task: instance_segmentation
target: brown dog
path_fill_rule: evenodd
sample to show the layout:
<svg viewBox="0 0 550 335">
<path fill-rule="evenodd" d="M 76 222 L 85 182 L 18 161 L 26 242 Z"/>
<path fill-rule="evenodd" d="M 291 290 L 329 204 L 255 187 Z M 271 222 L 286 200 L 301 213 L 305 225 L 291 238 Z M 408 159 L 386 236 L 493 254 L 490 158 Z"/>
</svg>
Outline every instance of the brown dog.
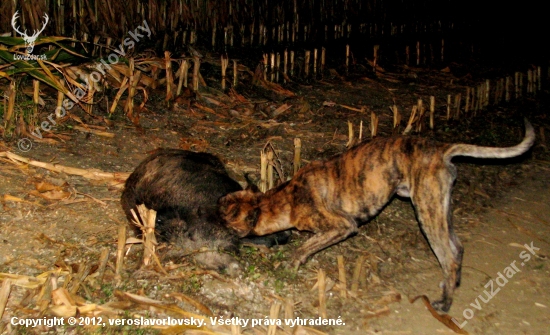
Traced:
<svg viewBox="0 0 550 335">
<path fill-rule="evenodd" d="M 451 219 L 451 193 L 457 170 L 450 160 L 457 155 L 479 158 L 508 158 L 521 155 L 531 147 L 535 138 L 533 126 L 525 119 L 526 135 L 520 144 L 507 148 L 482 147 L 473 145 L 436 143 L 425 139 L 409 137 L 377 138 L 369 142 L 360 144 L 343 153 L 325 161 L 313 162 L 299 170 L 292 180 L 264 193 L 248 189 L 230 194 L 220 199 L 220 214 L 230 227 L 236 230 L 240 236 L 253 235 L 263 235 L 292 228 L 316 233 L 297 250 L 294 264 L 296 268 L 305 262 L 309 256 L 344 239 L 357 232 L 358 225 L 375 216 L 388 202 L 394 194 L 411 198 L 421 227 L 442 268 L 444 276 L 442 299 L 431 304 L 438 310 L 448 311 L 452 303 L 453 292 L 460 282 L 463 248 L 453 229 Z"/>
</svg>

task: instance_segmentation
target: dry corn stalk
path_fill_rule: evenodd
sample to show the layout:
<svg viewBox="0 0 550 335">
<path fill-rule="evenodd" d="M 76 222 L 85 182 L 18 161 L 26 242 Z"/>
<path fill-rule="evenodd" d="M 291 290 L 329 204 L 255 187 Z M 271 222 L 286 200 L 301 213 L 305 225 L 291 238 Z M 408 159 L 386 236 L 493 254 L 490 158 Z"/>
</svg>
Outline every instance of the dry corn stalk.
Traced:
<svg viewBox="0 0 550 335">
<path fill-rule="evenodd" d="M 313 71 L 314 77 L 316 77 L 317 73 L 318 54 L 318 50 L 316 47 L 314 50 Z"/>
<path fill-rule="evenodd" d="M 344 258 L 342 255 L 338 255 L 337 258 L 338 269 L 339 275 L 340 293 L 341 297 L 345 299 L 347 296 L 347 291 L 346 274 L 344 262 Z"/>
<path fill-rule="evenodd" d="M 131 211 L 134 219 L 132 223 L 140 228 L 142 232 L 143 236 L 144 249 L 143 264 L 147 266 L 150 264 L 156 249 L 157 242 L 156 240 L 155 233 L 156 211 L 152 209 L 149 209 L 143 204 L 137 206 L 138 212 L 137 214 L 133 208 Z"/>
<path fill-rule="evenodd" d="M 99 261 L 99 267 L 97 271 L 98 275 L 97 278 L 100 284 L 103 282 L 103 279 L 106 268 L 108 261 L 110 249 L 108 247 L 104 247 L 101 252 L 100 258 Z"/>
<path fill-rule="evenodd" d="M 116 173 L 107 172 L 91 169 L 88 170 L 84 169 L 70 167 L 52 163 L 37 161 L 24 157 L 18 155 L 8 151 L 4 152 L 0 152 L 0 157 L 5 157 L 18 165 L 22 163 L 42 168 L 59 173 L 65 173 L 71 175 L 78 175 L 88 179 L 97 180 L 108 180 L 113 179 L 119 181 L 123 181 L 127 179 L 130 173 Z"/>
<path fill-rule="evenodd" d="M 173 96 L 173 76 L 172 67 L 171 56 L 169 51 L 165 51 L 164 56 L 165 54 L 165 60 L 166 82 L 166 86 L 167 88 L 165 100 L 168 101 L 172 100 Z"/>
<path fill-rule="evenodd" d="M 323 76 L 324 69 L 325 67 L 326 55 L 326 51 L 325 47 L 322 47 L 321 54 L 321 66 L 320 68 L 321 76 Z"/>
<path fill-rule="evenodd" d="M 416 120 L 417 109 L 417 105 L 412 106 L 412 110 L 409 120 L 405 129 L 403 132 L 404 135 L 408 134 L 411 131 Z"/>
<path fill-rule="evenodd" d="M 115 111 L 119 101 L 121 99 L 122 95 L 129 86 L 128 84 L 129 80 L 127 77 L 124 77 L 121 86 L 118 91 L 113 102 L 109 111 L 109 114 L 113 114 Z"/>
<path fill-rule="evenodd" d="M 324 319 L 327 319 L 326 300 L 326 275 L 324 270 L 319 268 L 318 273 L 318 283 L 319 305 L 319 316 Z"/>
<path fill-rule="evenodd" d="M 276 78 L 276 82 L 279 82 L 279 76 L 280 68 L 281 58 L 280 53 L 276 53 L 276 62 L 275 66 Z"/>
<path fill-rule="evenodd" d="M 124 224 L 119 224 L 118 229 L 118 233 L 117 254 L 115 270 L 115 277 L 118 282 L 120 282 L 123 267 L 124 255 L 126 240 L 126 225 Z"/>
<path fill-rule="evenodd" d="M 263 76 L 265 81 L 267 81 L 268 64 L 269 62 L 269 56 L 266 52 L 266 54 L 263 54 Z"/>
<path fill-rule="evenodd" d="M 11 81 L 9 86 L 9 90 L 5 96 L 7 96 L 8 103 L 8 107 L 6 111 L 4 113 L 4 129 L 7 130 L 10 128 L 10 123 L 13 117 L 14 113 L 15 104 L 16 96 L 16 85 L 15 81 Z"/>
<path fill-rule="evenodd" d="M 376 137 L 377 133 L 378 126 L 379 120 L 378 116 L 373 112 L 375 111 L 371 111 L 371 124 L 370 122 L 371 137 Z"/>
<path fill-rule="evenodd" d="M 177 91 L 177 96 L 181 95 L 182 88 L 183 86 L 187 87 L 187 77 L 188 69 L 189 65 L 187 60 L 183 59 L 181 63 L 180 67 L 178 70 L 178 75 L 179 77 Z"/>
<path fill-rule="evenodd" d="M 461 95 L 459 92 L 455 97 L 455 107 L 456 109 L 454 118 L 457 119 L 459 119 L 460 115 L 461 97 Z"/>
<path fill-rule="evenodd" d="M 276 301 L 271 305 L 270 312 L 270 319 L 273 320 L 278 320 L 279 318 L 279 314 L 281 307 L 281 303 L 277 301 Z M 276 334 L 277 326 L 276 324 L 270 324 L 268 327 L 267 335 L 274 335 Z"/>
<path fill-rule="evenodd" d="M 195 56 L 194 59 L 193 78 L 193 90 L 194 92 L 198 92 L 199 86 L 199 80 L 200 58 L 197 56 Z"/>
<path fill-rule="evenodd" d="M 391 109 L 393 116 L 393 129 L 395 133 L 398 129 L 400 125 L 401 119 L 402 118 L 400 113 L 399 113 L 397 105 L 394 104 L 392 107 L 389 108 Z"/>
<path fill-rule="evenodd" d="M 135 79 L 134 66 L 135 66 L 134 62 L 134 58 L 130 58 L 129 61 L 129 84 L 128 97 L 124 110 L 127 116 L 128 116 L 131 120 L 134 107 L 133 95 L 132 88 L 134 84 Z"/>
<path fill-rule="evenodd" d="M 274 155 L 273 150 L 269 149 L 267 149 L 267 158 L 268 164 L 267 169 L 268 189 L 268 190 L 273 188 L 274 186 L 274 177 L 273 173 L 274 171 L 273 166 L 274 168 L 274 163 L 273 158 L 274 160 Z"/>
<path fill-rule="evenodd" d="M 359 286 L 359 282 L 362 266 L 364 262 L 366 256 L 362 255 L 357 259 L 357 261 L 354 270 L 352 279 L 351 290 L 355 294 L 358 290 Z"/>
<path fill-rule="evenodd" d="M 287 299 L 285 299 L 284 311 L 285 319 L 288 320 L 294 319 L 294 302 L 291 297 Z M 290 329 L 292 329 L 292 324 L 288 324 L 285 322 L 284 326 L 285 330 L 289 332 L 290 334 Z"/>
<path fill-rule="evenodd" d="M 227 55 L 221 55 L 221 64 L 222 80 L 221 84 L 222 88 L 222 90 L 225 90 L 226 88 L 226 73 L 229 62 Z"/>
<path fill-rule="evenodd" d="M 260 182 L 259 187 L 260 191 L 266 193 L 268 184 L 267 179 L 267 168 L 268 164 L 267 153 L 263 149 L 260 153 L 260 160 L 261 164 L 260 169 Z"/>
<path fill-rule="evenodd" d="M 10 279 L 4 279 L 0 288 L 0 320 L 2 317 L 9 298 L 11 290 L 11 286 L 12 284 Z"/>
<path fill-rule="evenodd" d="M 33 80 L 33 116 L 37 116 L 38 114 L 38 108 L 40 97 L 39 99 L 40 82 L 37 80 Z"/>
<path fill-rule="evenodd" d="M 349 148 L 353 146 L 354 144 L 354 134 L 353 125 L 349 120 L 348 122 L 348 141 L 346 145 L 347 148 Z"/>
<path fill-rule="evenodd" d="M 295 138 L 294 141 L 294 148 L 295 148 L 294 152 L 293 167 L 293 172 L 295 176 L 296 174 L 300 168 L 301 154 L 301 139 L 299 138 Z"/>
<path fill-rule="evenodd" d="M 422 99 L 418 99 L 417 102 L 418 119 L 416 123 L 416 132 L 418 133 L 422 131 L 423 121 L 425 109 L 423 103 Z"/>
<path fill-rule="evenodd" d="M 373 71 L 376 75 L 376 69 L 378 61 L 378 57 L 379 45 L 374 45 L 373 49 L 374 53 L 373 58 Z"/>
</svg>

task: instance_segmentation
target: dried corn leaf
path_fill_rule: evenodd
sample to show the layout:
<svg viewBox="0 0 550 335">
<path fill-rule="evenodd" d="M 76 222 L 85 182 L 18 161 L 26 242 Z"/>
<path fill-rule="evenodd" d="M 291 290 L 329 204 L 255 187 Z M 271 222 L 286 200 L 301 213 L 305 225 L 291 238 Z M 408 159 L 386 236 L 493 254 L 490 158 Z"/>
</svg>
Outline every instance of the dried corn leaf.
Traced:
<svg viewBox="0 0 550 335">
<path fill-rule="evenodd" d="M 62 190 L 62 188 L 60 187 L 47 182 L 42 182 L 35 183 L 35 187 L 37 191 L 41 192 L 45 192 L 55 190 Z"/>
<path fill-rule="evenodd" d="M 75 316 L 77 312 L 77 308 L 76 306 L 58 305 L 56 306 L 52 306 L 49 308 L 49 312 L 53 315 L 59 317 L 68 317 Z"/>
<path fill-rule="evenodd" d="M 29 194 L 37 197 L 40 197 L 47 200 L 60 200 L 69 198 L 71 194 L 70 192 L 59 190 L 54 190 L 45 192 L 41 192 L 34 190 L 30 192 L 29 193 Z"/>
<path fill-rule="evenodd" d="M 168 295 L 168 296 L 172 297 L 180 301 L 185 302 L 191 305 L 201 312 L 209 316 L 213 316 L 212 312 L 208 307 L 192 298 L 186 295 L 179 293 L 175 292 Z"/>
<path fill-rule="evenodd" d="M 7 273 L 0 273 L 0 279 L 4 280 L 7 279 L 11 279 L 11 284 L 16 286 L 25 288 L 32 289 L 39 287 L 45 283 L 46 279 L 45 277 L 41 277 L 41 278 L 22 275 L 13 274 Z"/>
</svg>

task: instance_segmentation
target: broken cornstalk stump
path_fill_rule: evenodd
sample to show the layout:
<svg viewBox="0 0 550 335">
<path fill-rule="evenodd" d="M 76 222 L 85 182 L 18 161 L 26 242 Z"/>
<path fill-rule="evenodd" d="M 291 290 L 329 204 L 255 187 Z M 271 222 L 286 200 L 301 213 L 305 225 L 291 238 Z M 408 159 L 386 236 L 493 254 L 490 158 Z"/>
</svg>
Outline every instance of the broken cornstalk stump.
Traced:
<svg viewBox="0 0 550 335">
<path fill-rule="evenodd" d="M 274 158 L 274 154 L 273 150 L 269 149 L 268 148 L 267 155 L 267 159 L 268 163 L 267 168 L 268 190 L 273 188 L 274 186 L 274 174 L 273 176 L 274 168 L 273 170 L 274 165 L 273 158 Z"/>
<path fill-rule="evenodd" d="M 0 288 L 0 320 L 2 317 L 5 309 L 11 292 L 11 287 L 12 285 L 11 280 L 7 278 L 3 280 L 2 285 Z"/>
<path fill-rule="evenodd" d="M 200 62 L 200 58 L 197 56 L 195 56 L 193 60 L 194 60 L 193 77 L 193 90 L 194 92 L 198 92 L 199 86 L 199 78 Z"/>
<path fill-rule="evenodd" d="M 344 257 L 342 255 L 338 255 L 337 258 L 338 269 L 339 277 L 340 291 L 340 295 L 343 299 L 347 298 L 347 291 L 346 274 L 344 261 Z"/>
<path fill-rule="evenodd" d="M 120 282 L 121 278 L 122 269 L 123 269 L 124 254 L 126 242 L 126 224 L 119 224 L 118 227 L 118 234 L 117 253 L 115 271 L 115 277 L 118 282 Z"/>
<path fill-rule="evenodd" d="M 274 301 L 271 306 L 270 309 L 270 319 L 273 320 L 278 320 L 281 307 L 281 303 L 277 301 Z M 277 326 L 274 322 L 268 326 L 268 328 L 267 335 L 275 335 L 277 330 Z"/>
<path fill-rule="evenodd" d="M 326 319 L 328 318 L 327 314 L 326 305 L 326 275 L 324 270 L 319 268 L 318 273 L 318 283 L 319 305 L 319 315 L 322 319 Z"/>
<path fill-rule="evenodd" d="M 150 264 L 152 259 L 155 257 L 155 253 L 157 244 L 155 233 L 156 211 L 152 209 L 149 209 L 143 204 L 137 206 L 138 214 L 132 209 L 131 211 L 134 219 L 133 224 L 139 227 L 142 232 L 143 238 L 144 251 L 143 258 L 143 264 L 146 266 Z"/>
<path fill-rule="evenodd" d="M 284 313 L 285 319 L 288 320 L 294 319 L 294 302 L 292 298 L 287 298 L 286 300 L 285 298 Z M 284 325 L 285 330 L 289 331 L 289 333 L 291 328 L 292 330 L 292 323 L 287 324 L 286 321 Z"/>
<path fill-rule="evenodd" d="M 301 139 L 299 138 L 295 138 L 294 141 L 294 149 L 293 168 L 293 172 L 295 176 L 296 174 L 300 168 L 301 154 Z"/>
<path fill-rule="evenodd" d="M 225 90 L 226 88 L 226 73 L 229 62 L 227 55 L 222 55 L 221 58 L 221 69 L 222 75 L 221 86 L 222 90 Z"/>
<path fill-rule="evenodd" d="M 378 126 L 379 122 L 379 118 L 378 117 L 374 111 L 371 111 L 371 119 L 370 126 L 371 136 L 372 138 L 376 137 L 377 133 Z"/>
<path fill-rule="evenodd" d="M 366 256 L 362 255 L 357 259 L 354 270 L 352 278 L 351 289 L 352 292 L 355 293 L 358 291 L 359 286 L 359 282 L 362 266 L 364 262 Z"/>
<path fill-rule="evenodd" d="M 268 188 L 267 187 L 268 183 L 267 182 L 267 165 L 268 167 L 267 153 L 263 149 L 260 153 L 260 164 L 261 162 L 260 169 L 260 182 L 259 187 L 260 191 L 265 193 L 266 192 Z"/>
<path fill-rule="evenodd" d="M 455 119 L 459 119 L 460 115 L 461 97 L 461 95 L 459 92 L 455 97 L 455 113 L 454 117 Z"/>
<path fill-rule="evenodd" d="M 101 251 L 101 252 L 99 260 L 99 266 L 97 271 L 98 275 L 97 278 L 100 284 L 103 282 L 103 279 L 108 261 L 110 250 L 108 247 L 104 247 Z"/>
<path fill-rule="evenodd" d="M 178 75 L 179 77 L 177 90 L 176 95 L 180 97 L 181 93 L 183 86 L 187 87 L 187 79 L 188 65 L 188 61 L 185 59 L 183 59 L 180 66 L 178 70 Z"/>
<path fill-rule="evenodd" d="M 346 148 L 350 148 L 354 143 L 354 134 L 353 125 L 349 120 L 348 123 L 348 141 L 346 145 Z"/>
<path fill-rule="evenodd" d="M 171 56 L 169 51 L 165 51 L 164 56 L 165 54 L 165 59 L 166 83 L 166 96 L 165 100 L 168 101 L 172 100 L 173 96 L 173 74 L 171 60 Z"/>
</svg>

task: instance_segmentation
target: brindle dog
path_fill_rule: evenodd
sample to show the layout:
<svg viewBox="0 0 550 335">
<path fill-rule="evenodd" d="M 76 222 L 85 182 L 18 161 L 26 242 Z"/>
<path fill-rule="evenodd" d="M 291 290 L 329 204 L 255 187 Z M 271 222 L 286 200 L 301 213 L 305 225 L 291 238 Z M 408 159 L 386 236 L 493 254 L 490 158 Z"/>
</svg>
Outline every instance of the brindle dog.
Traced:
<svg viewBox="0 0 550 335">
<path fill-rule="evenodd" d="M 460 283 L 463 248 L 453 229 L 451 218 L 451 193 L 457 170 L 450 160 L 457 155 L 478 158 L 508 158 L 521 155 L 531 147 L 535 140 L 534 127 L 525 119 L 526 135 L 520 144 L 507 148 L 484 147 L 466 144 L 451 144 L 437 143 L 426 139 L 409 137 L 377 138 L 369 142 L 360 144 L 343 153 L 325 161 L 313 162 L 299 170 L 293 179 L 263 194 L 249 189 L 230 194 L 219 200 L 221 218 L 241 236 L 263 235 L 292 228 L 316 233 L 297 250 L 294 264 L 297 269 L 308 257 L 323 249 L 341 241 L 358 231 L 358 225 L 376 215 L 395 194 L 411 198 L 420 226 L 440 264 L 444 275 L 442 298 L 432 304 L 436 309 L 447 312 L 451 308 L 453 292 Z"/>
</svg>

